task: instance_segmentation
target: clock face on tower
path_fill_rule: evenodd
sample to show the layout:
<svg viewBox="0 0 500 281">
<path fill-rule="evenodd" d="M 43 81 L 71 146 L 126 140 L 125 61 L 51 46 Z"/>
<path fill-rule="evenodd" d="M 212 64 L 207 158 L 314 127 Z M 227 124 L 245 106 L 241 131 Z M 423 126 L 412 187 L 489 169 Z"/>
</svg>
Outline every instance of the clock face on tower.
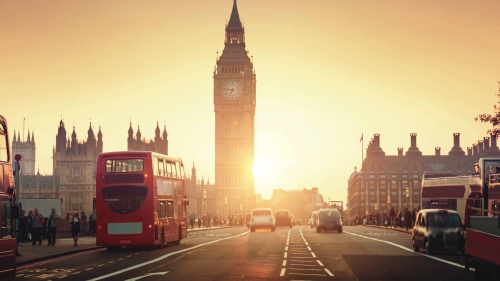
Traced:
<svg viewBox="0 0 500 281">
<path fill-rule="evenodd" d="M 237 81 L 233 80 L 227 80 L 229 81 L 225 82 L 222 88 L 222 94 L 225 99 L 230 100 L 234 100 L 238 99 L 241 95 L 241 83 Z"/>
</svg>

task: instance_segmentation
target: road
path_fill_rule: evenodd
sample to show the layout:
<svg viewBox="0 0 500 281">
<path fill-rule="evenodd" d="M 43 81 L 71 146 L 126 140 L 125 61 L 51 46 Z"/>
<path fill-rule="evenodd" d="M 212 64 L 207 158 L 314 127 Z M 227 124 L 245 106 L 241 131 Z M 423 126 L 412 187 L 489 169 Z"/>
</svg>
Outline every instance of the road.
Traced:
<svg viewBox="0 0 500 281">
<path fill-rule="evenodd" d="M 343 233 L 317 233 L 308 226 L 296 226 L 292 228 L 279 228 L 274 232 L 264 230 L 253 233 L 242 227 L 193 232 L 179 245 L 156 249 L 125 248 L 118 251 L 109 251 L 101 249 L 19 267 L 17 280 L 142 280 L 286 280 L 398 280 L 474 280 L 472 272 L 466 272 L 462 267 L 464 257 L 459 254 L 439 253 L 432 256 L 413 252 L 408 234 L 390 230 L 360 226 L 350 227 L 345 225 Z"/>
</svg>

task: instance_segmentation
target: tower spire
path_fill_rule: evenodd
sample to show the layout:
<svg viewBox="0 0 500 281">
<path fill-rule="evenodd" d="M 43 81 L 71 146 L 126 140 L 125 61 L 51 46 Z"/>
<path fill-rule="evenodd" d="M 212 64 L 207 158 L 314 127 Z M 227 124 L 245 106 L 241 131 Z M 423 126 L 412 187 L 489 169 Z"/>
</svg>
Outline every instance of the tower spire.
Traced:
<svg viewBox="0 0 500 281">
<path fill-rule="evenodd" d="M 231 14 L 230 19 L 227 25 L 226 30 L 242 30 L 243 28 L 239 15 L 237 6 L 237 2 L 238 1 L 234 0 Z"/>
</svg>

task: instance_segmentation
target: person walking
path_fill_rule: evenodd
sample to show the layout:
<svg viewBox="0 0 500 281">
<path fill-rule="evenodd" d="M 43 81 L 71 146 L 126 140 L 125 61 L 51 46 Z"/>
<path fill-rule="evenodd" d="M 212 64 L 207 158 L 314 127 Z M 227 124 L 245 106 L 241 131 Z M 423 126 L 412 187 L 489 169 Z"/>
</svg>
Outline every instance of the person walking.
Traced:
<svg viewBox="0 0 500 281">
<path fill-rule="evenodd" d="M 39 212 L 39 211 L 36 207 L 33 211 L 32 224 L 32 232 L 33 230 L 32 237 L 32 245 L 36 245 L 36 242 L 38 242 L 40 246 L 42 243 L 42 227 L 45 222 L 43 217 Z"/>
<path fill-rule="evenodd" d="M 81 222 L 83 225 L 83 230 L 84 234 L 88 232 L 86 232 L 87 230 L 87 217 L 84 211 L 81 211 L 81 217 L 80 215 Z"/>
<path fill-rule="evenodd" d="M 27 218 L 28 220 L 28 230 L 27 237 L 29 241 L 32 241 L 33 239 L 33 224 L 32 220 L 33 216 L 33 210 L 30 209 L 28 212 Z"/>
<path fill-rule="evenodd" d="M 391 228 L 395 227 L 395 223 L 396 213 L 394 207 L 391 207 L 389 214 L 390 219 L 391 223 Z"/>
<path fill-rule="evenodd" d="M 407 232 L 411 226 L 411 214 L 409 210 L 407 209 L 409 208 L 405 208 L 403 216 L 404 217 L 404 221 L 406 230 Z"/>
<path fill-rule="evenodd" d="M 92 213 L 89 217 L 89 229 L 87 234 L 90 236 L 91 235 L 95 233 L 96 217 L 94 213 Z"/>
<path fill-rule="evenodd" d="M 29 225 L 29 221 L 26 215 L 25 214 L 25 210 L 22 210 L 21 213 L 19 220 L 18 228 L 18 232 L 17 236 L 18 240 L 17 241 L 18 245 L 24 245 L 24 243 L 27 237 L 28 229 Z"/>
<path fill-rule="evenodd" d="M 80 229 L 81 222 L 79 213 L 77 212 L 76 211 L 69 223 L 72 225 L 71 228 L 72 235 L 74 243 L 73 247 L 74 246 L 78 246 L 78 236 Z"/>
<path fill-rule="evenodd" d="M 47 226 L 48 232 L 48 246 L 55 246 L 56 236 L 57 225 L 57 221 L 59 218 L 59 217 L 56 213 L 55 208 L 52 208 L 51 210 L 51 214 L 48 220 Z"/>
</svg>

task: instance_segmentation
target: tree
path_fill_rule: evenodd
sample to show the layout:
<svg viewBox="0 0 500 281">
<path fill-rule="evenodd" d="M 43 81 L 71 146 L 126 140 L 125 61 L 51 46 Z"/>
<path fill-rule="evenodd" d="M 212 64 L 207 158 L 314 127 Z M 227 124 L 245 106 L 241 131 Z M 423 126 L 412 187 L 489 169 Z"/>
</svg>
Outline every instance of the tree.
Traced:
<svg viewBox="0 0 500 281">
<path fill-rule="evenodd" d="M 492 125 L 492 129 L 490 129 L 486 132 L 489 134 L 498 135 L 500 134 L 500 101 L 498 101 L 494 106 L 494 114 L 486 114 L 484 113 L 479 115 L 474 118 L 475 121 L 479 121 L 483 123 L 489 123 Z M 500 98 L 500 81 L 498 81 L 498 93 L 494 94 L 499 98 Z"/>
</svg>

